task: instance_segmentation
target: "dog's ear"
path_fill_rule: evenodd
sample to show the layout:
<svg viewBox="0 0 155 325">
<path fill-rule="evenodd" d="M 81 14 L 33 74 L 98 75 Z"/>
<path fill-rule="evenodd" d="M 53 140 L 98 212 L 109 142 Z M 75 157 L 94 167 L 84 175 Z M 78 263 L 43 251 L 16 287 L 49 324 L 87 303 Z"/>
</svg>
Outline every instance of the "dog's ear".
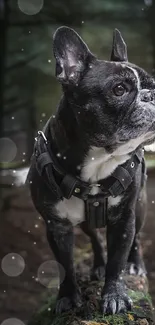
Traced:
<svg viewBox="0 0 155 325">
<path fill-rule="evenodd" d="M 115 29 L 113 35 L 113 41 L 111 57 L 111 61 L 128 61 L 127 52 L 127 46 L 124 40 L 123 39 L 121 34 L 119 30 Z"/>
<path fill-rule="evenodd" d="M 80 79 L 83 72 L 88 65 L 94 57 L 92 53 L 89 50 L 87 46 L 81 38 L 73 29 L 64 26 L 57 29 L 54 35 L 53 40 L 53 48 L 54 54 L 56 61 L 56 76 L 62 84 L 68 84 L 77 85 Z"/>
</svg>

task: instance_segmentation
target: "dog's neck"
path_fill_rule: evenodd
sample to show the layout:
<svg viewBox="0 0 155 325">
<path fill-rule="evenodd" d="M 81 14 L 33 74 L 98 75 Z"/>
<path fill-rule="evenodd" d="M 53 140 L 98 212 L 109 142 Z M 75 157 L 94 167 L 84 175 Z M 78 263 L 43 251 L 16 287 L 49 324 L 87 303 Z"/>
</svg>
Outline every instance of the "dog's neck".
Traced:
<svg viewBox="0 0 155 325">
<path fill-rule="evenodd" d="M 71 105 L 65 96 L 63 96 L 60 102 L 58 109 L 56 113 L 55 118 L 51 118 L 50 123 L 50 130 L 53 142 L 55 143 L 56 150 L 55 153 L 59 159 L 60 164 L 65 168 L 67 172 L 72 173 L 75 175 L 80 175 L 80 167 L 89 149 L 89 145 L 85 139 L 83 132 L 80 127 L 72 109 Z"/>
<path fill-rule="evenodd" d="M 113 153 L 108 153 L 105 148 L 92 147 L 87 141 L 82 130 L 81 129 L 75 116 L 73 110 L 71 106 L 65 97 L 62 97 L 58 110 L 55 117 L 51 119 L 50 124 L 50 129 L 52 137 L 57 149 L 55 153 L 57 156 L 61 165 L 65 168 L 66 172 L 71 173 L 76 176 L 80 176 L 84 181 L 96 182 L 97 180 L 105 178 L 111 175 L 113 171 L 117 168 L 117 166 L 122 164 L 130 158 L 129 154 L 118 155 L 117 151 Z"/>
</svg>

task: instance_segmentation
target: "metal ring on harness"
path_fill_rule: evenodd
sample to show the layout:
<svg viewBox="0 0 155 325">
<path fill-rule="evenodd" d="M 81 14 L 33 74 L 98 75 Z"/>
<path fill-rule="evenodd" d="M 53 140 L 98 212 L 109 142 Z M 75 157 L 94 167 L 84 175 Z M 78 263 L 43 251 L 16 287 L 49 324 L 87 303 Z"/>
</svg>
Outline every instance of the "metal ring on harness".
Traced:
<svg viewBox="0 0 155 325">
<path fill-rule="evenodd" d="M 44 131 L 38 131 L 38 135 L 41 135 L 43 138 L 46 144 L 47 144 L 47 139 L 44 133 L 42 132 Z"/>
</svg>

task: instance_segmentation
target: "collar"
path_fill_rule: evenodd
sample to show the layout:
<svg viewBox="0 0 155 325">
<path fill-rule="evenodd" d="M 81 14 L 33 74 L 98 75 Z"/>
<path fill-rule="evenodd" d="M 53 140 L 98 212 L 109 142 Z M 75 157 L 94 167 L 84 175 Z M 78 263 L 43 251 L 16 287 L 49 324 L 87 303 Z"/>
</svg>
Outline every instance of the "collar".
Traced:
<svg viewBox="0 0 155 325">
<path fill-rule="evenodd" d="M 92 184 L 83 181 L 79 178 L 67 173 L 60 165 L 52 150 L 50 145 L 43 131 L 38 131 L 38 135 L 35 139 L 34 151 L 34 155 L 36 160 L 36 167 L 39 174 L 48 187 L 53 193 L 57 199 L 63 200 L 63 198 L 69 199 L 73 195 L 85 201 L 90 197 L 90 193 L 93 186 L 99 187 L 103 196 L 107 198 L 108 196 L 116 197 L 124 192 L 129 186 L 132 182 L 136 171 L 140 163 L 142 163 L 143 158 L 143 154 L 142 149 L 138 149 L 131 157 L 127 162 L 122 165 L 117 167 L 114 172 L 110 176 L 105 179 L 101 180 L 94 184 Z M 49 123 L 46 124 L 46 129 L 49 127 Z"/>
</svg>

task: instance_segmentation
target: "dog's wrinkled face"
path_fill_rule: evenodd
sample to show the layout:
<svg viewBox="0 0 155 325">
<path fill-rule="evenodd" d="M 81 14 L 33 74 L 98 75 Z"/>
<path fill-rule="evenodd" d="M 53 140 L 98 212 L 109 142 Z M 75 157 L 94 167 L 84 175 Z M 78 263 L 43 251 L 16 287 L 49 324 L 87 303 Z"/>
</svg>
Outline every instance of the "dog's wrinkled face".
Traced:
<svg viewBox="0 0 155 325">
<path fill-rule="evenodd" d="M 107 151 L 112 152 L 117 150 L 117 154 L 122 154 L 131 152 L 137 148 L 140 144 L 147 144 L 155 140 L 155 83 L 152 77 L 147 74 L 144 70 L 128 62 L 126 45 L 119 31 L 115 30 L 114 34 L 111 61 L 98 60 L 89 50 L 87 46 L 75 31 L 66 27 L 61 27 L 56 32 L 54 36 L 54 53 L 56 60 L 56 75 L 58 79 L 62 84 L 64 92 L 67 96 L 69 105 L 71 104 L 79 127 L 81 131 L 89 140 L 90 145 L 100 147 L 104 147 Z"/>
</svg>

